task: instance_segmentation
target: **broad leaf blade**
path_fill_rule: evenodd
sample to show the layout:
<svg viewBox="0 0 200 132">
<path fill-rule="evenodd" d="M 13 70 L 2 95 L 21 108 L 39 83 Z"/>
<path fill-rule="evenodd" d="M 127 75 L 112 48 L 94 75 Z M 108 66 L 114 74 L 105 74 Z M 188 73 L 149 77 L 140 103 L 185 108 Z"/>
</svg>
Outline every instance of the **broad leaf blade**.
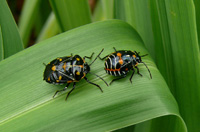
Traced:
<svg viewBox="0 0 200 132">
<path fill-rule="evenodd" d="M 104 91 L 103 93 L 96 87 L 82 80 L 76 85 L 76 89 L 70 96 L 67 102 L 65 100 L 66 94 L 60 95 L 54 99 L 51 99 L 55 91 L 64 87 L 62 86 L 48 84 L 41 79 L 45 68 L 42 63 L 47 63 L 56 57 L 70 55 L 71 53 L 83 56 L 88 56 L 94 51 L 96 56 L 104 47 L 106 49 L 101 56 L 104 56 L 113 52 L 113 46 L 119 50 L 124 49 L 140 51 L 142 55 L 147 53 L 140 37 L 134 29 L 130 25 L 118 20 L 111 20 L 87 25 L 56 36 L 31 47 L 5 60 L 0 63 L 0 70 L 1 74 L 0 79 L 4 83 L 0 83 L 1 93 L 0 91 L 1 105 L 1 109 L 0 113 L 1 123 L 0 128 L 4 131 L 9 131 L 14 129 L 16 131 L 67 131 L 105 131 L 114 130 L 165 115 L 176 115 L 173 117 L 179 119 L 178 107 L 164 80 L 148 55 L 142 59 L 148 66 L 154 78 L 150 79 L 149 74 L 145 66 L 141 64 L 138 66 L 143 77 L 136 74 L 132 79 L 133 83 L 132 85 L 129 80 L 131 72 L 125 79 L 114 82 L 111 86 L 107 87 L 100 79 L 88 74 L 87 76 L 90 81 L 100 85 Z M 115 78 L 107 75 L 103 69 L 104 63 L 98 59 L 91 67 L 91 71 L 104 78 L 108 82 Z M 85 60 L 90 64 L 91 60 Z M 180 126 L 184 130 L 184 125 Z M 25 59 L 24 63 L 20 62 Z"/>
<path fill-rule="evenodd" d="M 68 0 L 64 0 L 60 1 L 56 0 L 50 0 L 51 5 L 56 16 L 58 23 L 60 27 L 63 32 L 80 26 L 83 25 L 87 24 L 91 22 L 91 17 L 89 5 L 87 0 L 72 0 L 74 1 Z"/>
<path fill-rule="evenodd" d="M 1 0 L 0 5 L 0 19 L 1 33 L 3 42 L 4 58 L 6 58 L 22 50 L 23 49 L 23 45 L 17 28 L 16 24 L 9 8 L 6 2 L 6 0 Z"/>
</svg>

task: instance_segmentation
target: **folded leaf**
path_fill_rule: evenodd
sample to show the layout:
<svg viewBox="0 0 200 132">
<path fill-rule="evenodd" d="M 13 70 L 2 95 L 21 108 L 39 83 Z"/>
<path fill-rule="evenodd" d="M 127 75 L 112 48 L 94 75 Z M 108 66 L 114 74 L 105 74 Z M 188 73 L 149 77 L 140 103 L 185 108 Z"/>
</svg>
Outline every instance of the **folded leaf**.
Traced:
<svg viewBox="0 0 200 132">
<path fill-rule="evenodd" d="M 0 128 L 3 131 L 12 131 L 10 130 L 20 131 L 83 131 L 87 132 L 106 131 L 114 130 L 149 120 L 155 118 L 163 116 L 172 115 L 180 121 L 177 103 L 170 92 L 164 80 L 149 55 L 142 58 L 149 68 L 154 79 L 150 79 L 148 71 L 144 65 L 140 64 L 138 66 L 143 77 L 137 74 L 133 75 L 132 85 L 129 80 L 131 73 L 125 78 L 115 82 L 107 88 L 104 82 L 95 76 L 87 74 L 87 77 L 90 81 L 100 85 L 104 92 L 102 94 L 99 89 L 83 80 L 77 83 L 76 88 L 65 102 L 66 93 L 60 94 L 54 99 L 52 97 L 56 90 L 64 88 L 64 86 L 52 85 L 43 81 L 43 72 L 45 68 L 43 64 L 49 62 L 57 57 L 70 55 L 71 53 L 78 54 L 83 57 L 84 55 L 90 56 L 94 51 L 96 56 L 104 47 L 105 49 L 101 56 L 102 57 L 113 52 L 113 46 L 118 50 L 135 50 L 143 54 L 148 53 L 144 46 L 140 37 L 136 31 L 131 26 L 124 22 L 117 20 L 110 20 L 86 25 L 61 34 L 41 42 L 1 62 L 0 65 L 1 80 L 0 87 L 1 91 L 0 96 L 1 105 L 0 118 L 1 123 Z M 108 82 L 115 78 L 105 73 L 104 68 L 104 62 L 99 59 L 91 66 L 91 72 L 98 74 Z M 179 125 L 184 131 L 183 121 Z M 86 62 L 90 63 L 94 58 L 91 60 L 87 59 Z"/>
</svg>

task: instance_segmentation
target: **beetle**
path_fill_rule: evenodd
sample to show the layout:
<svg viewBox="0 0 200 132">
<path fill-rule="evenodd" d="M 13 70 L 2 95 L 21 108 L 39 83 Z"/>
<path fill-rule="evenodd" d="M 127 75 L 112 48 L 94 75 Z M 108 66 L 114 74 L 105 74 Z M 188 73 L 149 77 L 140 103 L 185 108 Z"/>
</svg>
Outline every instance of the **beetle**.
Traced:
<svg viewBox="0 0 200 132">
<path fill-rule="evenodd" d="M 76 82 L 78 82 L 82 79 L 84 78 L 87 82 L 98 87 L 101 91 L 102 93 L 103 91 L 99 85 L 89 81 L 86 77 L 86 74 L 89 73 L 95 75 L 105 82 L 108 87 L 108 84 L 99 76 L 95 74 L 90 72 L 90 66 L 93 64 L 103 51 L 105 49 L 102 49 L 102 50 L 92 62 L 93 63 L 89 64 L 86 61 L 85 63 L 85 58 L 91 59 L 94 53 L 89 57 L 85 56 L 82 58 L 78 55 L 74 55 L 62 57 L 59 57 L 53 60 L 49 63 L 46 65 L 47 64 L 43 64 L 46 66 L 44 71 L 43 78 L 46 82 L 52 84 L 56 84 L 60 85 L 66 83 L 68 84 L 61 90 L 57 90 L 54 95 L 53 98 L 59 93 L 59 92 L 64 91 L 68 88 L 71 83 L 73 83 L 73 87 L 68 93 L 65 100 L 69 97 L 70 93 L 75 89 Z"/>
<path fill-rule="evenodd" d="M 116 51 L 102 58 L 100 57 L 98 57 L 102 60 L 106 59 L 104 65 L 105 63 L 105 68 L 104 68 L 107 74 L 114 76 L 119 76 L 119 78 L 116 78 L 111 81 L 109 85 L 111 85 L 111 83 L 117 80 L 119 80 L 127 76 L 128 73 L 131 69 L 133 72 L 129 80 L 132 84 L 132 78 L 135 72 L 135 68 L 137 69 L 137 73 L 141 76 L 143 75 L 139 72 L 138 64 L 140 63 L 143 63 L 146 67 L 149 72 L 151 80 L 152 78 L 152 76 L 150 71 L 146 64 L 142 61 L 141 57 L 147 56 L 148 54 L 140 56 L 140 52 L 133 51 L 127 50 L 121 50 L 117 51 L 114 46 L 113 48 Z"/>
</svg>

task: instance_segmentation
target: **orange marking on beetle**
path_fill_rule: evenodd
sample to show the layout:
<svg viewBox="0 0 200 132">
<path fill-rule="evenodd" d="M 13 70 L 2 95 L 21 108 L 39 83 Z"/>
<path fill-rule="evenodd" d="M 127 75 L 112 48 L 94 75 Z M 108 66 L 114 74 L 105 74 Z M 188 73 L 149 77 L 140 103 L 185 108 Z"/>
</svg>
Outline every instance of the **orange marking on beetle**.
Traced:
<svg viewBox="0 0 200 132">
<path fill-rule="evenodd" d="M 118 52 L 117 55 L 119 58 L 119 62 L 122 66 L 123 62 L 122 57 L 121 59 L 122 54 Z"/>
<path fill-rule="evenodd" d="M 60 80 L 56 80 L 57 84 L 59 81 Z"/>
<path fill-rule="evenodd" d="M 77 70 L 76 75 L 80 75 L 80 71 L 79 73 Z"/>
<path fill-rule="evenodd" d="M 121 57 L 122 54 L 121 53 L 117 53 L 117 56 Z"/>
<path fill-rule="evenodd" d="M 61 67 L 65 70 L 66 70 L 66 63 L 64 63 L 65 64 Z"/>
<path fill-rule="evenodd" d="M 128 71 L 128 68 L 124 69 L 127 71 Z"/>
<path fill-rule="evenodd" d="M 86 73 L 83 73 L 83 75 L 81 79 L 85 77 L 86 75 Z"/>
<path fill-rule="evenodd" d="M 134 58 L 136 58 L 136 55 L 133 55 Z"/>
<path fill-rule="evenodd" d="M 76 58 L 77 61 L 80 61 L 80 58 Z"/>
<path fill-rule="evenodd" d="M 54 72 L 56 70 L 56 66 L 54 66 L 51 68 Z"/>
<path fill-rule="evenodd" d="M 134 65 L 137 66 L 139 64 L 137 63 Z"/>
<path fill-rule="evenodd" d="M 105 70 L 110 71 L 120 71 L 120 67 L 119 69 L 111 69 L 105 68 Z"/>
<path fill-rule="evenodd" d="M 73 66 L 78 66 L 82 68 L 83 68 L 83 65 L 75 65 Z"/>
<path fill-rule="evenodd" d="M 59 76 L 59 80 L 63 79 L 62 78 L 62 76 Z"/>
<path fill-rule="evenodd" d="M 47 80 L 50 81 L 50 77 L 49 76 Z"/>
<path fill-rule="evenodd" d="M 70 80 L 68 81 L 66 82 L 69 83 L 73 82 L 74 81 Z"/>
<path fill-rule="evenodd" d="M 122 65 L 123 63 L 123 61 L 120 57 L 119 63 Z"/>
</svg>

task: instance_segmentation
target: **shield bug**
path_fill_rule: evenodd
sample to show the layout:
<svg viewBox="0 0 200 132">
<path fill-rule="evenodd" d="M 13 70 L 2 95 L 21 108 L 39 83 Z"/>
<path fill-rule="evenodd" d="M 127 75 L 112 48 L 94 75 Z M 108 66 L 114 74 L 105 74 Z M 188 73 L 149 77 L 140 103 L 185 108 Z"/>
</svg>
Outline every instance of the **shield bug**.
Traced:
<svg viewBox="0 0 200 132">
<path fill-rule="evenodd" d="M 141 57 L 148 55 L 148 54 L 140 56 L 140 52 L 133 51 L 127 50 L 120 50 L 118 51 L 113 47 L 115 51 L 115 52 L 108 55 L 102 58 L 98 57 L 102 60 L 106 59 L 105 60 L 105 68 L 104 68 L 107 74 L 115 76 L 117 76 L 120 78 L 116 78 L 111 81 L 110 84 L 114 81 L 119 80 L 127 76 L 128 73 L 131 69 L 133 72 L 129 80 L 132 84 L 132 78 L 135 72 L 135 68 L 137 69 L 137 73 L 141 76 L 143 75 L 139 72 L 138 64 L 141 63 L 143 63 L 146 67 L 149 72 L 151 80 L 152 78 L 152 76 L 150 71 L 146 64 L 142 61 Z"/>
<path fill-rule="evenodd" d="M 47 83 L 53 84 L 57 84 L 61 85 L 62 84 L 67 83 L 67 84 L 64 89 L 56 91 L 53 97 L 54 98 L 59 92 L 64 91 L 68 88 L 71 83 L 73 83 L 73 87 L 68 93 L 66 97 L 66 101 L 69 96 L 71 92 L 75 89 L 76 82 L 78 82 L 82 79 L 84 79 L 89 83 L 96 86 L 103 92 L 103 91 L 99 85 L 89 81 L 86 77 L 86 74 L 90 73 L 97 76 L 98 77 L 105 82 L 108 87 L 108 84 L 99 76 L 95 74 L 90 72 L 90 66 L 93 64 L 103 51 L 105 49 L 102 49 L 102 50 L 92 62 L 93 63 L 89 64 L 86 61 L 85 63 L 85 58 L 91 59 L 94 53 L 89 57 L 85 56 L 83 58 L 78 55 L 74 55 L 63 57 L 59 57 L 53 60 L 50 63 L 46 64 L 48 65 L 44 64 L 46 67 L 44 71 L 43 78 Z"/>
</svg>

